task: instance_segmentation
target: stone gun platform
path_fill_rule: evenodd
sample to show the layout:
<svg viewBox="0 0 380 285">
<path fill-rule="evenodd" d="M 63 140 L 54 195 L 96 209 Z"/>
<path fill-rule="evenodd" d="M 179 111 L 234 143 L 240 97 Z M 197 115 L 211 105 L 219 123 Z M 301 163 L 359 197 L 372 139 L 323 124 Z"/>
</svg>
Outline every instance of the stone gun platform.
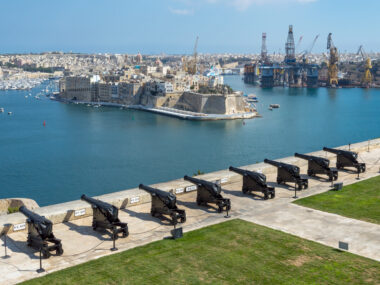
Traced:
<svg viewBox="0 0 380 285">
<path fill-rule="evenodd" d="M 339 241 L 349 242 L 350 252 L 380 261 L 380 225 L 373 224 L 291 204 L 294 200 L 294 189 L 270 183 L 276 187 L 276 199 L 263 201 L 260 197 L 241 194 L 241 176 L 225 170 L 200 176 L 204 179 L 221 181 L 223 189 L 223 196 L 231 199 L 232 208 L 230 219 L 239 218 L 292 234 L 330 246 L 337 247 Z M 54 221 L 54 235 L 62 241 L 64 252 L 62 256 L 54 256 L 43 261 L 43 266 L 48 273 L 111 254 L 112 240 L 106 233 L 94 232 L 91 226 L 92 219 L 90 206 L 80 200 L 41 208 L 35 211 Z M 170 231 L 174 228 L 167 222 L 151 217 L 150 212 L 150 195 L 139 190 L 135 189 L 97 197 L 122 208 L 119 215 L 120 220 L 128 223 L 130 233 L 129 237 L 117 239 L 116 244 L 119 252 L 170 236 Z M 19 213 L 10 215 L 0 216 L 0 226 L 3 233 L 7 232 L 8 259 L 0 259 L 1 284 L 12 284 L 40 276 L 36 271 L 39 266 L 38 252 L 26 246 L 27 234 L 25 230 L 17 230 L 18 226 L 25 222 L 25 217 Z M 177 192 L 178 207 L 186 210 L 187 220 L 182 226 L 185 232 L 225 221 L 225 213 L 218 214 L 215 208 L 198 207 L 195 202 L 196 192 L 191 190 L 190 184 L 180 179 L 171 182 L 156 184 L 155 187 L 165 190 Z M 367 171 L 359 176 L 362 180 L 379 175 L 380 165 L 380 140 L 371 141 L 370 150 L 367 152 L 367 142 L 351 145 L 351 149 L 359 152 L 360 159 L 367 163 Z M 297 192 L 299 198 L 324 192 L 331 189 L 330 182 L 310 178 L 309 189 Z M 260 170 L 267 175 L 267 181 L 271 182 L 276 180 L 276 168 L 260 163 L 243 168 L 254 170 Z M 340 171 L 338 182 L 342 182 L 346 185 L 357 182 L 357 175 L 346 171 Z M 306 162 L 293 157 L 279 160 L 301 166 L 301 173 L 306 173 Z M 312 153 L 330 158 L 333 166 L 336 161 L 324 151 Z M 75 217 L 76 212 L 82 214 Z M 0 256 L 5 255 L 0 251 Z"/>
</svg>

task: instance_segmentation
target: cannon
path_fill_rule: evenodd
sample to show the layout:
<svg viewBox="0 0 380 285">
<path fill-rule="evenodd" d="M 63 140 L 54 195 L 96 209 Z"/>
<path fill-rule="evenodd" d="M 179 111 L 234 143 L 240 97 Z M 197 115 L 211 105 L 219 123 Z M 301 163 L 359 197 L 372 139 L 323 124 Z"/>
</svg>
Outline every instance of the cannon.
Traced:
<svg viewBox="0 0 380 285">
<path fill-rule="evenodd" d="M 111 230 L 112 239 L 116 240 L 121 232 L 122 237 L 127 237 L 129 234 L 127 223 L 123 223 L 119 221 L 118 214 L 118 208 L 108 203 L 86 196 L 84 193 L 81 197 L 81 200 L 85 201 L 91 205 L 93 210 L 93 217 L 92 226 L 93 230 L 101 229 L 102 230 Z"/>
<path fill-rule="evenodd" d="M 336 168 L 330 168 L 329 166 L 330 162 L 328 159 L 320 157 L 302 154 L 296 153 L 295 152 L 294 156 L 308 161 L 308 169 L 307 174 L 310 176 L 314 176 L 317 174 L 325 174 L 329 177 L 329 181 L 333 181 L 338 179 L 338 172 Z"/>
<path fill-rule="evenodd" d="M 49 258 L 51 255 L 50 251 L 56 251 L 56 255 L 62 255 L 63 251 L 62 247 L 61 240 L 56 238 L 53 233 L 53 226 L 52 222 L 44 217 L 37 214 L 31 211 L 24 206 L 20 206 L 19 211 L 27 217 L 28 228 L 28 232 L 27 245 L 37 250 L 39 250 L 44 258 Z"/>
<path fill-rule="evenodd" d="M 186 220 L 186 215 L 185 210 L 178 209 L 176 202 L 176 196 L 172 193 L 168 192 L 141 184 L 140 183 L 139 188 L 144 190 L 151 194 L 152 199 L 151 208 L 151 215 L 154 217 L 159 217 L 165 215 L 171 216 L 171 222 L 174 226 L 178 223 L 184 223 Z"/>
<path fill-rule="evenodd" d="M 218 207 L 218 211 L 220 214 L 223 210 L 228 211 L 231 209 L 231 204 L 230 199 L 224 198 L 221 194 L 221 186 L 216 183 L 211 182 L 199 179 L 185 175 L 184 180 L 191 182 L 197 186 L 197 197 L 196 199 L 197 205 L 207 205 L 207 203 L 215 203 Z"/>
<path fill-rule="evenodd" d="M 337 155 L 336 168 L 338 169 L 342 169 L 346 167 L 352 167 L 356 168 L 358 173 L 360 173 L 365 172 L 366 168 L 366 164 L 364 163 L 359 163 L 357 159 L 359 155 L 355 152 L 349 151 L 330 148 L 324 147 L 323 150 Z"/>
<path fill-rule="evenodd" d="M 266 182 L 266 177 L 264 174 L 256 172 L 233 167 L 234 166 L 229 166 L 229 170 L 239 174 L 243 176 L 243 181 L 242 192 L 245 194 L 249 192 L 260 192 L 264 194 L 264 198 L 266 201 L 269 197 L 274 199 L 275 195 L 275 188 L 273 187 L 268 186 Z"/>
<path fill-rule="evenodd" d="M 308 186 L 308 179 L 300 174 L 300 168 L 297 166 L 285 163 L 275 161 L 267 159 L 265 159 L 264 162 L 270 164 L 274 166 L 278 169 L 277 174 L 277 183 L 280 184 L 284 184 L 287 182 L 293 182 L 296 184 L 295 188 L 301 190 L 302 188 L 307 190 Z"/>
</svg>

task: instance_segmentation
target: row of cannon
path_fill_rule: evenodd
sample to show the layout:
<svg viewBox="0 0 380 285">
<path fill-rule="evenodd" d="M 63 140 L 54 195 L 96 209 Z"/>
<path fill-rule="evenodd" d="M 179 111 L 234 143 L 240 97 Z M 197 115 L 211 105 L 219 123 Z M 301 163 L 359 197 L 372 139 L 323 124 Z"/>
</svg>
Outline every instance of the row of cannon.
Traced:
<svg viewBox="0 0 380 285">
<path fill-rule="evenodd" d="M 62 255 L 63 251 L 61 241 L 54 236 L 52 222 L 44 217 L 37 214 L 22 206 L 19 211 L 27 217 L 28 229 L 28 235 L 27 244 L 41 252 L 44 258 L 50 257 L 52 251 L 56 251 L 56 255 Z M 366 168 L 365 164 L 357 161 L 358 156 L 356 152 L 326 148 L 322 148 L 326 151 L 337 154 L 337 159 L 336 168 L 329 167 L 330 161 L 325 158 L 314 156 L 295 153 L 295 156 L 308 161 L 308 176 L 315 176 L 319 174 L 327 175 L 330 182 L 338 179 L 338 169 L 349 167 L 355 167 L 358 173 L 364 172 Z M 93 217 L 92 226 L 93 230 L 109 230 L 114 241 L 120 236 L 126 238 L 129 234 L 127 223 L 122 223 L 118 217 L 118 208 L 110 204 L 100 200 L 89 197 L 83 194 L 80 199 L 87 202 L 92 206 L 93 212 Z M 173 225 L 186 222 L 186 211 L 178 208 L 176 197 L 173 193 L 165 191 L 142 184 L 138 187 L 148 192 L 152 196 L 151 205 L 151 212 L 152 217 L 163 218 L 168 215 Z M 223 198 L 221 184 L 192 177 L 186 175 L 183 179 L 192 183 L 197 186 L 197 192 L 196 203 L 200 206 L 206 206 L 209 204 L 216 204 L 218 213 L 231 210 L 231 199 Z M 275 197 L 275 188 L 268 185 L 264 174 L 230 166 L 229 170 L 243 176 L 243 180 L 242 191 L 244 194 L 254 192 L 262 192 L 264 200 Z M 277 184 L 284 184 L 291 182 L 295 183 L 295 189 L 308 189 L 308 178 L 304 175 L 300 175 L 300 168 L 294 165 L 267 159 L 263 162 L 273 165 L 277 168 Z"/>
</svg>

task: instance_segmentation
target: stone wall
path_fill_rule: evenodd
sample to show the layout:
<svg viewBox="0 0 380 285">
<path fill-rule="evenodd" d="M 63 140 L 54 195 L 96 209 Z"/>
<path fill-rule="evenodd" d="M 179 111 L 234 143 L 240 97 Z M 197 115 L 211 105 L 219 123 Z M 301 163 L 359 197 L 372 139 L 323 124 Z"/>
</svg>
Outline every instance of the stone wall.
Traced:
<svg viewBox="0 0 380 285">
<path fill-rule="evenodd" d="M 246 112 L 245 107 L 245 103 L 243 97 L 239 94 L 230 94 L 226 95 L 218 94 L 202 94 L 190 92 L 184 92 L 175 105 L 174 108 L 189 111 L 200 113 L 211 114 L 220 114 L 227 115 Z"/>
<path fill-rule="evenodd" d="M 0 216 L 1 214 L 5 214 L 8 212 L 8 208 L 19 208 L 19 207 L 24 205 L 30 209 L 34 209 L 39 208 L 39 206 L 34 200 L 25 198 L 11 198 L 7 199 L 0 199 Z"/>
</svg>

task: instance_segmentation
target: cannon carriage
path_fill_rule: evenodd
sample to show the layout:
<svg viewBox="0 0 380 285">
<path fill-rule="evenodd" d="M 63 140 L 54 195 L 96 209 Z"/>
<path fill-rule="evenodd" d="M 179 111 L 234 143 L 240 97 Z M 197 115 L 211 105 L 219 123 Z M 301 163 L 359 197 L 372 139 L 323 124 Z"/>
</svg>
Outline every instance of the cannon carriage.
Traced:
<svg viewBox="0 0 380 285">
<path fill-rule="evenodd" d="M 85 201 L 91 205 L 93 210 L 93 219 L 92 226 L 93 230 L 101 229 L 102 230 L 111 230 L 112 237 L 115 241 L 118 238 L 120 233 L 122 234 L 122 237 L 127 237 L 129 234 L 127 223 L 122 223 L 118 217 L 118 208 L 106 202 L 89 197 L 83 194 L 81 197 L 81 200 Z"/>
<path fill-rule="evenodd" d="M 300 168 L 297 166 L 281 162 L 273 161 L 274 160 L 265 159 L 264 162 L 274 166 L 277 168 L 277 183 L 280 184 L 286 184 L 287 182 L 291 182 L 295 183 L 295 187 L 300 190 L 303 189 L 307 189 L 308 187 L 308 179 L 304 176 L 300 174 Z"/>
<path fill-rule="evenodd" d="M 230 165 L 229 170 L 239 174 L 243 176 L 243 181 L 242 192 L 245 194 L 249 192 L 261 192 L 264 196 L 264 200 L 271 198 L 271 199 L 275 197 L 275 188 L 273 187 L 268 186 L 266 182 L 266 177 L 264 174 L 252 171 L 249 171 L 231 166 Z"/>
<path fill-rule="evenodd" d="M 358 154 L 355 152 L 344 150 L 335 149 L 326 147 L 324 147 L 323 150 L 337 155 L 336 168 L 339 169 L 343 169 L 347 167 L 351 167 L 356 168 L 357 172 L 357 173 L 361 173 L 365 172 L 366 168 L 366 164 L 364 163 L 359 163 L 358 160 Z"/>
<path fill-rule="evenodd" d="M 37 214 L 31 211 L 24 206 L 21 206 L 19 210 L 22 213 L 27 217 L 28 231 L 27 245 L 41 252 L 42 256 L 45 258 L 49 258 L 51 255 L 51 251 L 55 251 L 57 255 L 62 255 L 63 253 L 62 245 L 61 240 L 56 238 L 53 233 L 53 223 L 49 220 L 44 217 Z"/>
<path fill-rule="evenodd" d="M 307 172 L 308 176 L 314 176 L 317 174 L 324 174 L 328 176 L 329 177 L 329 181 L 334 181 L 338 179 L 338 169 L 329 167 L 330 162 L 328 159 L 320 157 L 302 154 L 296 153 L 295 152 L 294 156 L 308 161 L 308 170 Z"/>
<path fill-rule="evenodd" d="M 144 190 L 151 194 L 152 199 L 151 208 L 151 215 L 154 217 L 159 217 L 164 215 L 168 215 L 171 219 L 171 223 L 174 225 L 186 222 L 186 215 L 185 210 L 178 209 L 176 202 L 176 196 L 172 193 L 141 184 L 140 183 L 139 188 Z"/>
<path fill-rule="evenodd" d="M 230 199 L 224 198 L 221 194 L 221 186 L 216 183 L 210 182 L 205 180 L 199 179 L 185 175 L 184 180 L 191 182 L 197 186 L 197 197 L 196 199 L 197 205 L 206 205 L 209 203 L 213 203 L 217 205 L 219 214 L 224 211 L 222 210 L 229 211 L 231 208 L 231 204 Z"/>
</svg>

